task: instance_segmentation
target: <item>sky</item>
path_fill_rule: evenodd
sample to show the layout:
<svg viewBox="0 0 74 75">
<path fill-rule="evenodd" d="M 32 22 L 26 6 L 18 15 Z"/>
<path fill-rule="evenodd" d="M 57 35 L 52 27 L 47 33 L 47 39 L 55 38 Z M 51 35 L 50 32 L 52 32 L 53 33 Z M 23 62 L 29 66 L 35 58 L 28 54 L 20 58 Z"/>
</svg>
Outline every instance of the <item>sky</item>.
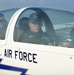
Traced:
<svg viewBox="0 0 74 75">
<path fill-rule="evenodd" d="M 15 8 L 29 7 L 40 7 L 51 8 L 63 10 L 70 11 L 74 12 L 74 0 L 0 0 L 0 11 L 3 10 Z"/>
</svg>

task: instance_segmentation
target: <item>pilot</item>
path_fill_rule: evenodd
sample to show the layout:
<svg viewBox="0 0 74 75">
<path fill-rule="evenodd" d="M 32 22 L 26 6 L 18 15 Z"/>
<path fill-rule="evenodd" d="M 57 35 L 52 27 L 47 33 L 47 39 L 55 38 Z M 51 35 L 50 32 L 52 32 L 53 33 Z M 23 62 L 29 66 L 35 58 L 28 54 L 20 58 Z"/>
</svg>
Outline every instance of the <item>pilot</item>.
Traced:
<svg viewBox="0 0 74 75">
<path fill-rule="evenodd" d="M 28 34 L 24 34 L 22 38 L 22 42 L 30 43 L 39 44 L 44 44 L 48 45 L 48 43 L 49 37 L 45 34 L 44 33 L 41 29 L 42 25 L 42 20 L 41 16 L 37 13 L 34 13 L 30 15 L 29 20 L 29 28 L 30 28 L 28 32 L 26 33 Z M 51 41 L 50 44 L 51 45 L 52 45 Z"/>
<path fill-rule="evenodd" d="M 7 20 L 6 22 L 4 15 L 1 13 L 0 14 L 0 39 L 4 39 L 5 37 L 4 38 L 6 30 L 8 22 L 7 24 Z"/>
</svg>

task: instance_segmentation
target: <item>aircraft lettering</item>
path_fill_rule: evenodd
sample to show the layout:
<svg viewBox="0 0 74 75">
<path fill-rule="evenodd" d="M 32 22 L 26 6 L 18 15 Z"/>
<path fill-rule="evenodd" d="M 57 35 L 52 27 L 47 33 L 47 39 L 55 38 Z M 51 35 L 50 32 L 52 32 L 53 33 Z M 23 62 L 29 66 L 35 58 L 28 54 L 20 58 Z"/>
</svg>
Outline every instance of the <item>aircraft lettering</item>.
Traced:
<svg viewBox="0 0 74 75">
<path fill-rule="evenodd" d="M 6 50 L 5 48 L 4 55 L 6 57 L 12 58 L 12 50 L 8 49 Z"/>
<path fill-rule="evenodd" d="M 15 53 L 15 59 L 19 58 L 21 60 L 29 62 L 37 63 L 36 58 L 37 54 L 33 53 L 30 53 L 19 51 L 16 50 Z"/>
<path fill-rule="evenodd" d="M 19 50 L 15 50 L 5 49 L 4 52 L 4 57 L 12 58 L 21 60 L 22 61 L 30 62 L 34 63 L 38 63 L 36 57 L 37 59 L 37 54 L 33 53 L 23 52 Z"/>
</svg>

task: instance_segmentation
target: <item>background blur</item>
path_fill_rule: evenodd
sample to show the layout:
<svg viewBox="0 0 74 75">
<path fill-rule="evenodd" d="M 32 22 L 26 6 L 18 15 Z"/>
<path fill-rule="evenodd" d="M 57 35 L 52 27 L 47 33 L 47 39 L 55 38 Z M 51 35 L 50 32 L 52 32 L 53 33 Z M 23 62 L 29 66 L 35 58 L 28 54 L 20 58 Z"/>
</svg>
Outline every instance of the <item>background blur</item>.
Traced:
<svg viewBox="0 0 74 75">
<path fill-rule="evenodd" d="M 0 11 L 3 10 L 14 8 L 28 7 L 45 7 L 50 8 L 59 9 L 63 10 L 70 11 L 74 12 L 74 0 L 0 0 Z"/>
</svg>

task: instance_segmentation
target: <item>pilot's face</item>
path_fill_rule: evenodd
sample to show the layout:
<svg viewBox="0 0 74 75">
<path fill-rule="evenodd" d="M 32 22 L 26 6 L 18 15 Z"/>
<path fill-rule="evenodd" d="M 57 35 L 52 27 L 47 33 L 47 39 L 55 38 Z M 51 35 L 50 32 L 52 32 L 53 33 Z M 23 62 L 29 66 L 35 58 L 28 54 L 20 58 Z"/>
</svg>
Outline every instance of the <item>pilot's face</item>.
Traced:
<svg viewBox="0 0 74 75">
<path fill-rule="evenodd" d="M 30 30 L 33 32 L 38 32 L 40 30 L 41 26 L 41 24 L 35 23 L 29 23 Z"/>
</svg>

